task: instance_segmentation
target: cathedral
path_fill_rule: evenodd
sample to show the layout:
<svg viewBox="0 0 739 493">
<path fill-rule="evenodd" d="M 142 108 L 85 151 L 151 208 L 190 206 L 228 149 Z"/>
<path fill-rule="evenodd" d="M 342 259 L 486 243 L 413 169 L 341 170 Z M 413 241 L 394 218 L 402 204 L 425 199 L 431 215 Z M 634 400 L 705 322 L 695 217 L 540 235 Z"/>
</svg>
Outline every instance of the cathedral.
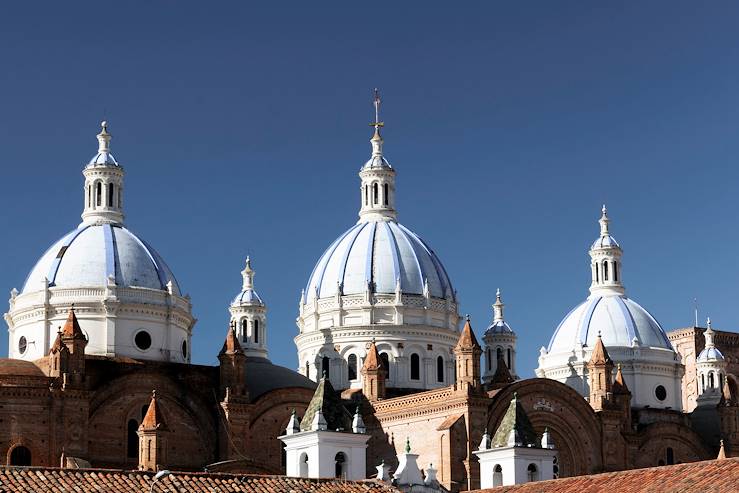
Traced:
<svg viewBox="0 0 739 493">
<path fill-rule="evenodd" d="M 33 267 L 20 291 L 12 289 L 5 319 L 9 330 L 9 358 L 0 359 L 0 457 L 9 466 L 199 471 L 386 480 L 421 491 L 461 491 L 556 478 L 691 462 L 739 453 L 739 334 L 697 326 L 666 331 L 652 314 L 627 295 L 622 268 L 623 249 L 616 240 L 606 206 L 602 207 L 597 235 L 589 250 L 591 278 L 587 299 L 567 313 L 540 350 L 536 378 L 520 379 L 516 365 L 517 333 L 505 320 L 503 296 L 498 289 L 489 324 L 482 324 L 479 341 L 470 317 L 460 317 L 458 293 L 440 258 L 426 241 L 396 219 L 396 170 L 385 156 L 377 94 L 370 158 L 360 169 L 358 221 L 327 246 L 310 273 L 300 298 L 297 316 L 295 371 L 274 364 L 269 360 L 267 302 L 256 292 L 253 260 L 246 258 L 241 287 L 229 304 L 230 326 L 199 328 L 224 337 L 216 366 L 192 365 L 193 303 L 159 253 L 124 223 L 125 170 L 111 152 L 111 134 L 103 121 L 96 153 L 84 167 L 82 222 L 47 249 Z"/>
</svg>

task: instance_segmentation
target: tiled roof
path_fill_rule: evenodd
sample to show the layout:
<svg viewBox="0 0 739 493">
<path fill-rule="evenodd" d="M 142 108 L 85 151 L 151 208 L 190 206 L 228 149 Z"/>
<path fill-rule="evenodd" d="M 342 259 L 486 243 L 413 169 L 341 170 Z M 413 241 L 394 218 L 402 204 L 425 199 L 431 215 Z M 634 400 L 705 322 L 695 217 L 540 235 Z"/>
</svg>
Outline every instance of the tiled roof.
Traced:
<svg viewBox="0 0 739 493">
<path fill-rule="evenodd" d="M 519 401 L 515 392 L 506 412 L 501 421 L 493 437 L 492 442 L 492 447 L 507 447 L 510 433 L 515 430 L 515 434 L 517 446 L 538 446 L 538 438 L 534 429 L 527 415 Z"/>
<path fill-rule="evenodd" d="M 159 429 L 164 430 L 168 429 L 161 410 L 161 407 L 158 403 L 156 396 L 156 391 L 153 391 L 151 400 L 144 418 L 140 426 L 140 429 L 146 431 Z"/>
<path fill-rule="evenodd" d="M 503 493 L 507 492 L 518 493 L 616 493 L 658 492 L 663 493 L 711 493 L 739 491 L 739 458 L 731 458 L 641 469 L 575 477 L 481 490 L 477 492 Z"/>
<path fill-rule="evenodd" d="M 237 475 L 212 473 L 173 473 L 157 482 L 154 490 L 159 493 L 213 493 L 217 492 L 230 493 L 295 493 L 299 492 L 324 493 L 400 493 L 397 489 L 383 483 L 374 481 L 343 481 L 331 479 L 318 479 L 290 478 L 282 476 Z M 0 466 L 0 491 L 11 493 L 22 492 L 49 493 L 62 491 L 84 493 L 141 493 L 149 491 L 154 474 L 150 472 L 90 469 L 23 468 Z"/>
<path fill-rule="evenodd" d="M 333 431 L 337 430 L 350 431 L 351 429 L 352 415 L 347 411 L 327 377 L 325 376 L 319 380 L 318 385 L 301 421 L 301 431 L 310 431 L 316 414 L 320 410 L 327 422 L 328 430 Z"/>
<path fill-rule="evenodd" d="M 84 334 L 80 326 L 73 308 L 70 309 L 68 317 L 64 326 L 62 330 L 62 336 L 65 338 L 80 339 L 84 340 L 85 338 Z"/>
</svg>

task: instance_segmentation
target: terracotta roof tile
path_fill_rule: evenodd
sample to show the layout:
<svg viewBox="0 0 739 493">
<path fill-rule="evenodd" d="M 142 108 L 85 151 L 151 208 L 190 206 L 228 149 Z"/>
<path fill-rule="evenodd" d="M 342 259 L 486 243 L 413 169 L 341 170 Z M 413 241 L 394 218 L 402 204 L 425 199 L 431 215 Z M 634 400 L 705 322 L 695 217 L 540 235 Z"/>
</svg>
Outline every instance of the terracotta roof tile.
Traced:
<svg viewBox="0 0 739 493">
<path fill-rule="evenodd" d="M 234 493 L 288 493 L 309 491 L 313 493 L 401 493 L 388 484 L 375 481 L 345 481 L 330 479 L 291 478 L 283 476 L 238 475 L 214 473 L 194 473 L 175 472 L 157 482 L 155 490 L 164 493 L 212 493 L 218 491 Z M 24 468 L 0 466 L 0 489 L 4 492 L 13 493 L 17 492 L 54 493 L 63 491 L 85 493 L 141 493 L 149 490 L 154 474 L 150 472 L 90 469 Z"/>
<path fill-rule="evenodd" d="M 506 486 L 476 491 L 480 492 L 501 493 L 511 492 L 516 493 L 644 493 L 649 492 L 672 493 L 711 493 L 739 491 L 739 458 L 725 459 L 697 462 L 675 465 L 606 473 L 522 484 L 513 486 Z"/>
<path fill-rule="evenodd" d="M 620 363 L 617 369 L 617 373 L 612 386 L 612 394 L 629 394 L 630 392 L 627 386 L 623 376 Z"/>
</svg>

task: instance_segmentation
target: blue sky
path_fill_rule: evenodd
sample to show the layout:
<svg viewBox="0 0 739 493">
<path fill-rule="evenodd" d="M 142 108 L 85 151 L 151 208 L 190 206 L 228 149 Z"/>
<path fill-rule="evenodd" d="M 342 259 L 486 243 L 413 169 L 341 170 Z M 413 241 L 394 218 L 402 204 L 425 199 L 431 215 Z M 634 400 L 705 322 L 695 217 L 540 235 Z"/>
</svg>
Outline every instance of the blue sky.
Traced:
<svg viewBox="0 0 739 493">
<path fill-rule="evenodd" d="M 489 322 L 496 287 L 503 288 L 507 319 L 519 336 L 519 374 L 531 377 L 538 353 L 564 315 L 586 297 L 589 280 L 588 246 L 597 235 L 600 203 L 608 203 L 614 235 L 624 248 L 623 277 L 628 294 L 652 312 L 666 329 L 692 325 L 693 297 L 698 298 L 702 318 L 710 314 L 716 328 L 735 330 L 739 324 L 739 265 L 736 261 L 739 158 L 739 39 L 736 33 L 739 6 L 734 2 L 458 2 L 322 2 L 167 2 L 29 2 L 4 6 L 0 24 L 0 160 L 2 168 L 0 289 L 20 288 L 33 263 L 53 241 L 78 224 L 82 206 L 82 166 L 95 152 L 100 119 L 109 119 L 114 154 L 126 169 L 126 223 L 162 253 L 193 300 L 197 322 L 193 343 L 193 361 L 214 364 L 227 327 L 227 304 L 239 289 L 244 256 L 252 255 L 257 288 L 269 307 L 269 344 L 272 361 L 294 368 L 297 302 L 315 261 L 332 240 L 357 220 L 359 169 L 370 153 L 371 88 L 382 89 L 386 155 L 397 170 L 399 220 L 424 238 L 442 259 L 479 336 Z M 7 355 L 7 337 L 1 337 L 0 354 Z"/>
</svg>

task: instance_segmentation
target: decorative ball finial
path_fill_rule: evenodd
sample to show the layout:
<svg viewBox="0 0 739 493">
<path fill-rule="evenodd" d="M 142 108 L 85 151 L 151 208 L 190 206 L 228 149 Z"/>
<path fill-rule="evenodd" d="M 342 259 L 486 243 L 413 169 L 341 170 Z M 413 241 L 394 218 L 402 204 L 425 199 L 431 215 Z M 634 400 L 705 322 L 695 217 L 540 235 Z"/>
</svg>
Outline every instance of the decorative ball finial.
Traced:
<svg viewBox="0 0 739 493">
<path fill-rule="evenodd" d="M 155 399 L 156 397 L 156 389 L 153 389 L 152 392 L 152 399 Z"/>
<path fill-rule="evenodd" d="M 467 322 L 470 322 L 470 315 L 468 314 L 466 314 L 465 318 Z"/>
<path fill-rule="evenodd" d="M 411 452 L 411 448 L 410 444 L 409 437 L 406 437 L 405 452 L 409 454 Z"/>
</svg>

